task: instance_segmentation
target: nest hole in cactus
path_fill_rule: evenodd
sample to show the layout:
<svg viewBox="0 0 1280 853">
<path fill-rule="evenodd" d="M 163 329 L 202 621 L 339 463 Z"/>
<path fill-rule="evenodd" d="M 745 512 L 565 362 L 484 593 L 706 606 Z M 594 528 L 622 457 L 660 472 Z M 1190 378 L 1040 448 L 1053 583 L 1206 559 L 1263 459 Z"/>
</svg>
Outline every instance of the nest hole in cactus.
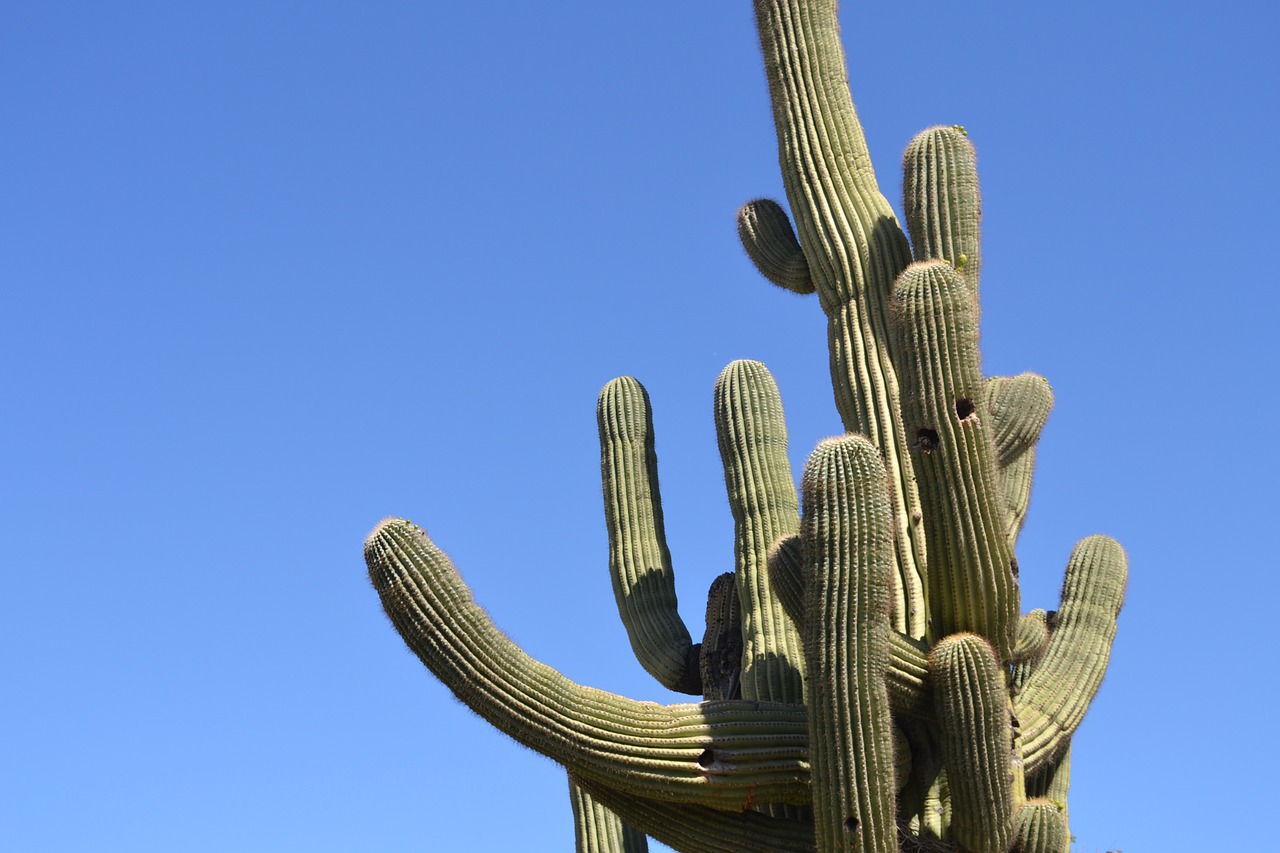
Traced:
<svg viewBox="0 0 1280 853">
<path fill-rule="evenodd" d="M 922 427 L 915 432 L 916 445 L 923 454 L 928 455 L 936 451 L 940 445 L 940 441 L 938 433 L 934 430 L 926 427 Z"/>
<path fill-rule="evenodd" d="M 964 421 L 974 414 L 976 408 L 972 400 L 966 397 L 961 397 L 956 400 L 956 412 L 959 420 Z"/>
<path fill-rule="evenodd" d="M 855 816 L 848 816 L 844 822 L 844 828 L 847 833 L 852 834 L 857 834 L 860 826 L 858 818 Z"/>
</svg>

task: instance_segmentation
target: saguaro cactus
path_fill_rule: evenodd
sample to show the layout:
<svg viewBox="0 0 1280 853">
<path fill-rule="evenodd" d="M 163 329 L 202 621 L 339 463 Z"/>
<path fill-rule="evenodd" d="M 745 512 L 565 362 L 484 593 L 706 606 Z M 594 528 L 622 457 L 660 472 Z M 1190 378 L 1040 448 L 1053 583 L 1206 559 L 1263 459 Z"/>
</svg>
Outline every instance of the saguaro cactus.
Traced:
<svg viewBox="0 0 1280 853">
<path fill-rule="evenodd" d="M 609 562 L 620 615 L 640 664 L 665 686 L 703 700 L 662 707 L 579 686 L 515 648 L 474 602 L 450 560 L 419 527 L 398 518 L 381 521 L 364 545 L 370 576 L 395 627 L 432 672 L 489 723 L 567 767 L 580 851 L 637 851 L 650 835 L 681 851 L 823 851 L 967 850 L 976 853 L 1060 853 L 1066 849 L 1070 741 L 1103 677 L 1124 592 L 1127 558 L 1108 537 L 1087 537 L 1071 552 L 1058 610 L 1020 614 L 1015 545 L 1028 503 L 1037 440 L 1053 403 L 1049 384 L 1036 374 L 983 379 L 978 349 L 979 195 L 973 147 L 960 127 L 931 127 L 909 143 L 903 168 L 908 240 L 877 185 L 847 86 L 834 0 L 755 0 L 791 218 L 774 200 L 752 200 L 737 216 L 743 246 L 767 280 L 799 294 L 814 293 L 828 318 L 831 377 L 845 434 L 820 443 L 802 474 L 801 506 L 786 454 L 787 435 L 778 388 L 762 364 L 742 361 L 727 366 L 715 386 L 715 421 L 735 530 L 736 570 L 711 584 L 705 634 L 697 644 L 679 616 L 665 538 L 649 398 L 635 378 L 616 379 L 602 390 L 597 408 Z"/>
</svg>

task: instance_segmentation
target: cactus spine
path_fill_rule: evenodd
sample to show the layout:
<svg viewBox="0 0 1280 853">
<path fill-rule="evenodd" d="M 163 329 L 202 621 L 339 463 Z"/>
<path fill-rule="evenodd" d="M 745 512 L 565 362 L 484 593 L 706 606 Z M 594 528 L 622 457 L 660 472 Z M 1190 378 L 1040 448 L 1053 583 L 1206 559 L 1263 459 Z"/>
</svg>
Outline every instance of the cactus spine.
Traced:
<svg viewBox="0 0 1280 853">
<path fill-rule="evenodd" d="M 730 363 L 714 386 L 715 425 L 735 532 L 735 569 L 712 583 L 702 641 L 696 644 L 677 612 L 671 557 L 665 539 L 650 399 L 638 380 L 623 377 L 602 389 L 597 410 L 609 562 L 619 613 L 640 664 L 668 689 L 702 697 L 700 702 L 662 706 L 627 699 L 573 683 L 512 645 L 477 605 L 449 559 L 419 527 L 398 518 L 381 521 L 365 542 L 365 562 L 385 610 L 409 647 L 460 699 L 496 727 L 568 768 L 579 852 L 641 851 L 647 834 L 681 851 L 945 851 L 1065 853 L 1071 739 L 1102 681 L 1124 596 L 1127 562 L 1121 546 L 1104 536 L 1087 537 L 1071 552 L 1058 610 L 1020 614 L 1015 544 L 1027 510 L 1037 442 L 1053 403 L 1052 391 L 1039 375 L 983 378 L 978 347 L 980 200 L 973 146 L 960 126 L 930 128 L 907 146 L 903 186 L 909 241 L 877 185 L 846 81 L 834 0 L 754 0 L 791 217 L 779 202 L 757 198 L 738 212 L 743 247 L 766 279 L 795 294 L 815 294 L 828 320 L 831 379 L 845 435 L 822 442 L 810 457 L 798 496 L 790 468 L 781 394 L 762 363 Z"/>
</svg>

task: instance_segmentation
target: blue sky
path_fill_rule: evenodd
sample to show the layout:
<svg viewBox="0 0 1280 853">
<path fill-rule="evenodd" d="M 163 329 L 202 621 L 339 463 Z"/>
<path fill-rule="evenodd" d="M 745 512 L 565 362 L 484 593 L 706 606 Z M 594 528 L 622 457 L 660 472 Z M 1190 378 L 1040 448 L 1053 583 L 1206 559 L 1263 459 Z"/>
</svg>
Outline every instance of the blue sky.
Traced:
<svg viewBox="0 0 1280 853">
<path fill-rule="evenodd" d="M 747 198 L 783 195 L 749 3 L 355 4 L 218 2 L 20 4 L 0 28 L 2 321 L 3 563 L 2 847 L 16 851 L 565 850 L 573 843 L 562 770 L 489 729 L 434 681 L 392 632 L 364 575 L 361 540 L 388 513 L 415 519 L 450 553 L 494 620 L 529 652 L 581 682 L 655 701 L 676 701 L 633 661 L 609 592 L 594 416 L 596 392 L 612 376 L 637 375 L 653 397 L 667 524 L 686 621 L 700 631 L 706 585 L 732 563 L 732 533 L 711 419 L 711 384 L 730 359 L 759 358 L 775 373 L 787 407 L 795 470 L 818 439 L 839 430 L 826 369 L 824 321 L 816 302 L 769 287 L 738 248 L 732 215 Z M 1242 849 L 1256 841 L 1276 754 L 1268 648 L 1276 596 L 1275 553 L 1260 542 L 1275 520 L 1276 275 L 1269 261 L 1277 236 L 1275 11 L 1262 3 L 1176 4 L 1149 18 L 1138 8 L 1085 4 L 845 4 L 842 14 L 853 88 L 886 196 L 900 206 L 898 158 L 910 135 L 929 124 L 965 124 L 977 148 L 984 192 L 984 355 L 988 374 L 1038 370 L 1053 382 L 1058 404 L 1045 433 L 1029 523 L 1020 544 L 1024 608 L 1053 605 L 1070 545 L 1095 531 L 1117 536 L 1131 554 L 1131 583 L 1109 676 L 1075 743 L 1071 813 L 1077 851 Z"/>
</svg>

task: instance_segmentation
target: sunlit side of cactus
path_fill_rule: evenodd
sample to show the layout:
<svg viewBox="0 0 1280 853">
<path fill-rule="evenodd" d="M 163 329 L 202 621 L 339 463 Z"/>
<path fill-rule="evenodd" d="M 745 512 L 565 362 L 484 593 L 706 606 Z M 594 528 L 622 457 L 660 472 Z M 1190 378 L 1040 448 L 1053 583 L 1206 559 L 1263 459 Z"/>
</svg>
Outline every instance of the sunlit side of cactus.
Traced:
<svg viewBox="0 0 1280 853">
<path fill-rule="evenodd" d="M 365 559 L 384 608 L 410 648 L 466 704 L 505 733 L 567 767 L 580 852 L 642 851 L 648 834 L 681 851 L 822 851 L 968 850 L 977 853 L 1066 851 L 1070 740 L 1104 677 L 1128 569 L 1123 549 L 1105 536 L 1086 537 L 1071 552 L 1058 610 L 1020 613 L 1015 543 L 1027 512 L 1037 441 L 1053 402 L 1049 384 L 1036 374 L 984 379 L 978 347 L 981 203 L 973 148 L 962 127 L 931 127 L 907 146 L 903 190 L 909 240 L 877 185 L 846 81 L 834 0 L 755 0 L 789 209 L 761 198 L 739 210 L 738 229 L 746 251 L 766 279 L 796 294 L 815 294 L 828 319 L 831 378 L 845 434 L 822 442 L 809 459 L 798 495 L 790 467 L 780 392 L 762 363 L 730 363 L 714 386 L 715 424 L 735 530 L 735 570 L 712 583 L 702 641 L 697 643 L 677 613 L 673 571 L 665 539 L 650 401 L 640 382 L 626 376 L 605 386 L 597 407 L 609 564 L 619 612 L 640 664 L 666 687 L 702 700 L 660 707 L 577 685 L 515 647 L 478 607 L 447 556 L 418 527 L 397 518 L 382 521 L 366 540 Z"/>
</svg>

